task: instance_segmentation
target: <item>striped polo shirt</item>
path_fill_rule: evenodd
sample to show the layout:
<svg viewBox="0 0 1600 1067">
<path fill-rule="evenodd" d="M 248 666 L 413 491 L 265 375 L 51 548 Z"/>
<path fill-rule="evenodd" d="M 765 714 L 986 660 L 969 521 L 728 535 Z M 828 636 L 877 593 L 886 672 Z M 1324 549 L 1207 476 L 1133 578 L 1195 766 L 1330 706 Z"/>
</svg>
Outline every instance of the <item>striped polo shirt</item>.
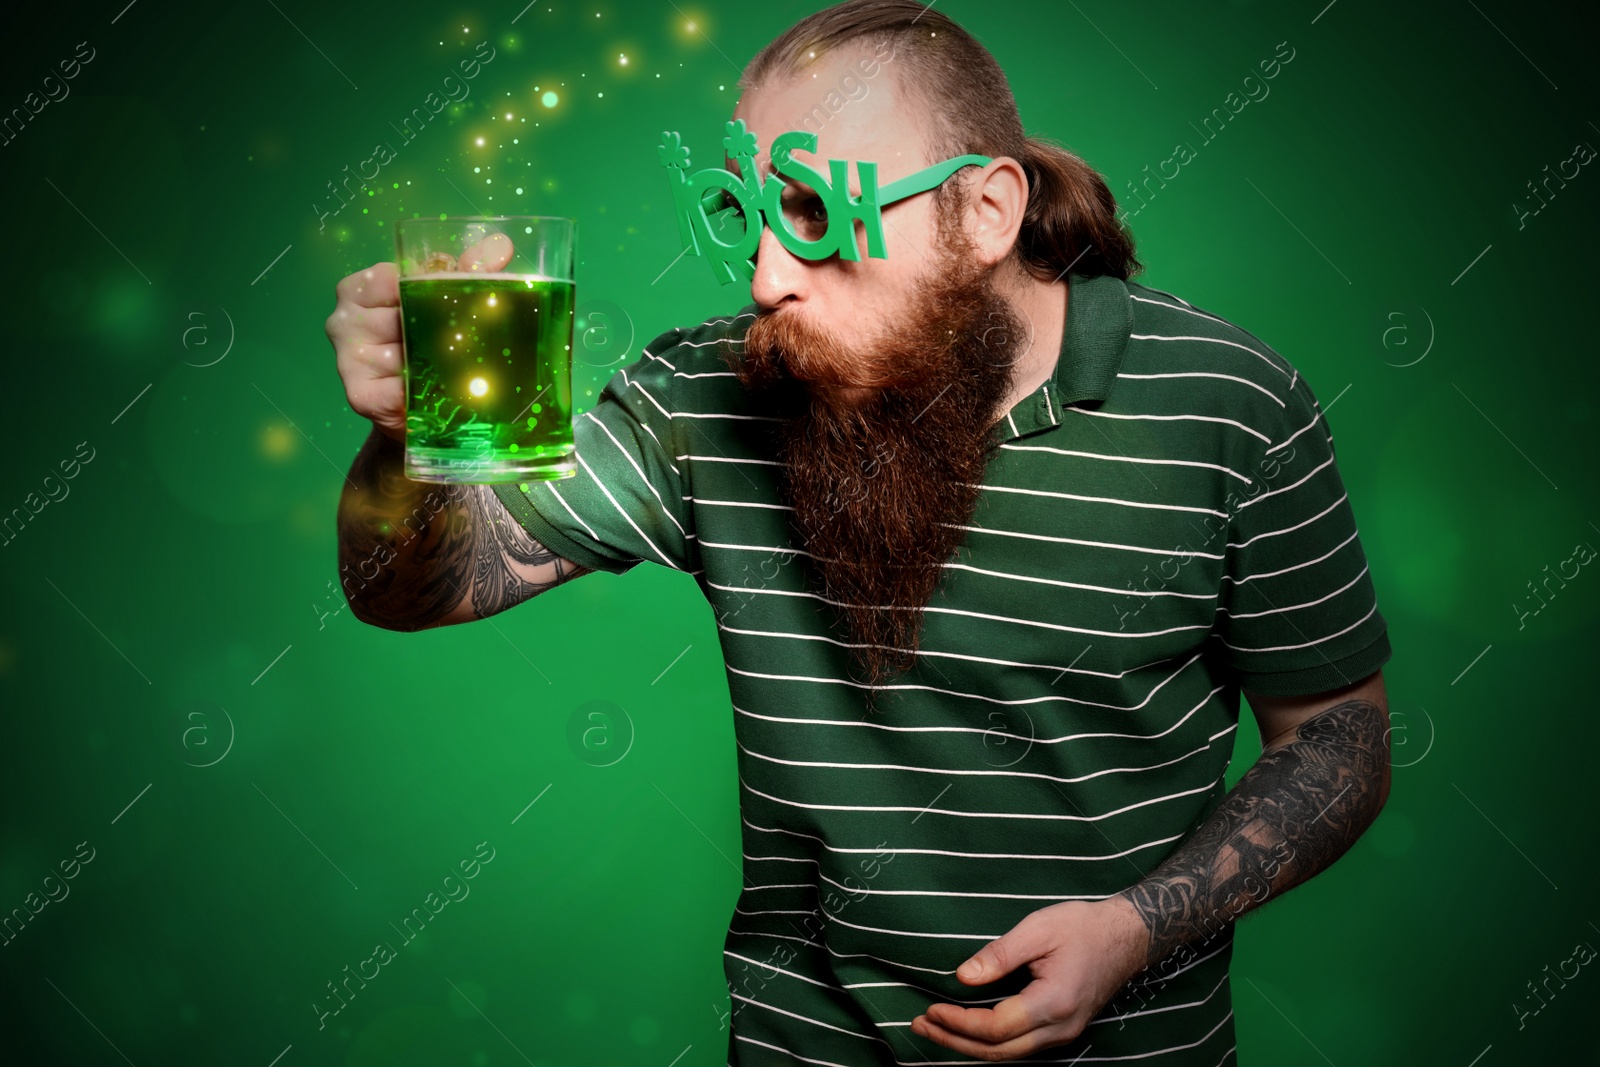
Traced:
<svg viewBox="0 0 1600 1067">
<path fill-rule="evenodd" d="M 1171 294 L 1111 277 L 1071 277 L 1064 339 L 1054 374 L 993 426 L 999 441 L 977 504 L 926 612 L 915 666 L 887 682 L 870 717 L 822 595 L 808 584 L 777 487 L 776 420 L 756 415 L 718 347 L 739 344 L 756 308 L 663 334 L 609 380 L 592 409 L 575 417 L 577 476 L 562 481 L 495 487 L 511 514 L 540 542 L 571 561 L 619 575 L 644 560 L 691 574 L 714 609 L 726 667 L 737 747 L 744 877 L 725 942 L 731 1064 L 875 1065 L 974 1062 L 910 1031 L 910 1021 L 935 1001 L 989 1007 L 1032 981 L 1026 966 L 991 985 L 966 987 L 953 974 L 965 959 L 1034 911 L 1064 900 L 1102 900 L 1141 879 L 1224 797 L 1242 693 L 1310 695 L 1365 678 L 1386 663 L 1391 651 L 1326 421 L 1304 376 L 1257 337 Z M 1230 925 L 1135 976 L 1073 1042 L 1035 1053 L 1027 1061 L 1214 1066 L 1234 1062 Z"/>
</svg>

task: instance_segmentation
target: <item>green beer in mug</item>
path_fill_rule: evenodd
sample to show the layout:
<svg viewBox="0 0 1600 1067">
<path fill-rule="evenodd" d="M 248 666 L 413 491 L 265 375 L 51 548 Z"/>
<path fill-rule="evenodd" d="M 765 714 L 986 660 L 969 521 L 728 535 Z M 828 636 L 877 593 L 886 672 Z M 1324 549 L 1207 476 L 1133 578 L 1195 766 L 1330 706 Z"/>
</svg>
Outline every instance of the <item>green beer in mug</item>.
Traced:
<svg viewBox="0 0 1600 1067">
<path fill-rule="evenodd" d="M 461 217 L 400 220 L 397 234 L 406 408 L 405 475 L 416 481 L 475 484 L 562 479 L 575 474 L 572 426 L 571 367 L 575 294 L 573 271 L 575 221 L 556 217 Z"/>
</svg>

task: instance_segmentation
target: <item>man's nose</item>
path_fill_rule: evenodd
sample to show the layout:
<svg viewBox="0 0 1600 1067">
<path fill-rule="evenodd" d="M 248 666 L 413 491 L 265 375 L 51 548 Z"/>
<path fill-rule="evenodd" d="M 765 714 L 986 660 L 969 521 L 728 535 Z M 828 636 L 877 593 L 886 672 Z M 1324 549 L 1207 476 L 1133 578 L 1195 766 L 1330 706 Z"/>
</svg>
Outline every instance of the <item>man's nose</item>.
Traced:
<svg viewBox="0 0 1600 1067">
<path fill-rule="evenodd" d="M 770 228 L 766 227 L 762 232 L 755 259 L 755 269 L 751 284 L 751 299 L 764 311 L 771 311 L 792 300 L 803 300 L 807 297 L 810 273 L 808 263 L 785 248 Z"/>
</svg>

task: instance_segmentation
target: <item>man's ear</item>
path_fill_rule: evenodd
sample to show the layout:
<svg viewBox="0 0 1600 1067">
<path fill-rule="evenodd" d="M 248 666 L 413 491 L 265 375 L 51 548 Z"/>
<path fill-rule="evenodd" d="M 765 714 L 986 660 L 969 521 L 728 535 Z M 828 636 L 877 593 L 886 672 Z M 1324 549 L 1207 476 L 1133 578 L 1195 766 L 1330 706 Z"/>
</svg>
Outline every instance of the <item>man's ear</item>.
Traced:
<svg viewBox="0 0 1600 1067">
<path fill-rule="evenodd" d="M 1013 156 L 996 157 L 969 181 L 966 209 L 972 224 L 972 237 L 975 253 L 986 266 L 1004 260 L 1015 245 L 1026 210 L 1029 193 L 1029 181 L 1021 164 Z"/>
</svg>

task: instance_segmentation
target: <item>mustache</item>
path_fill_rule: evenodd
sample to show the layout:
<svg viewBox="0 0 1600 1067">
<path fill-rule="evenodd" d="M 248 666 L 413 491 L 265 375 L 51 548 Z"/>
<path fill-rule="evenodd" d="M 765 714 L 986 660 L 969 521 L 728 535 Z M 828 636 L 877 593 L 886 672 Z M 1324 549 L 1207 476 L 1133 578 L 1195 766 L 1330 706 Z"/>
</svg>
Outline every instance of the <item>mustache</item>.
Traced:
<svg viewBox="0 0 1600 1067">
<path fill-rule="evenodd" d="M 776 311 L 761 314 L 748 330 L 745 339 L 745 356 L 754 374 L 753 384 L 766 386 L 785 378 L 807 383 L 819 388 L 860 388 L 878 390 L 897 388 L 908 383 L 904 368 L 897 369 L 891 360 L 873 359 L 843 342 L 832 328 L 803 321 L 795 311 Z"/>
<path fill-rule="evenodd" d="M 881 341 L 849 346 L 827 325 L 813 325 L 791 310 L 761 313 L 747 330 L 741 352 L 725 352 L 728 363 L 751 395 L 765 395 L 786 409 L 822 407 L 863 416 L 875 410 L 885 415 L 905 408 L 907 417 L 925 410 L 944 386 L 963 376 L 987 372 L 1006 373 L 1010 361 L 976 363 L 966 349 L 990 346 L 991 339 L 1017 336 L 1015 325 L 986 329 L 981 339 L 976 328 L 983 320 L 966 305 L 977 297 L 973 293 L 946 291 L 941 299 L 923 303 L 936 309 L 911 339 L 892 336 Z M 866 390 L 871 396 L 843 405 L 834 402 L 840 390 Z"/>
</svg>

